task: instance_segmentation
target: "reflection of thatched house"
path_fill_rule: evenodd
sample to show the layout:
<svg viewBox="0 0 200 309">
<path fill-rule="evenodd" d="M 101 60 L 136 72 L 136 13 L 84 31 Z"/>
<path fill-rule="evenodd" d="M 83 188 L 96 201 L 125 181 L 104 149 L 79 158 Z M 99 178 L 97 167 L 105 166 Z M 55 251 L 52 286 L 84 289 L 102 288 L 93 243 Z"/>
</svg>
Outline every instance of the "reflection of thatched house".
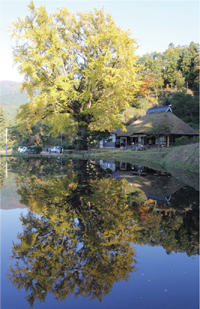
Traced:
<svg viewBox="0 0 200 309">
<path fill-rule="evenodd" d="M 155 130 L 155 126 L 160 127 L 160 145 L 167 146 L 173 145 L 175 143 L 175 139 L 184 136 L 191 137 L 200 135 L 195 130 L 188 125 L 173 114 L 170 106 L 165 106 L 161 107 L 153 108 L 147 110 L 146 115 L 135 121 L 130 125 L 126 129 L 128 130 L 125 132 L 121 132 L 117 134 L 118 139 L 120 139 L 120 144 L 125 143 L 128 148 L 133 143 L 135 144 L 140 143 L 143 145 L 155 145 L 159 143 L 157 137 L 152 135 L 152 130 Z M 162 127 L 165 128 L 167 127 L 169 129 L 165 132 L 162 132 Z"/>
<path fill-rule="evenodd" d="M 176 179 L 177 178 L 171 177 L 156 177 L 152 175 L 148 175 L 147 177 L 140 177 L 136 176 L 133 181 L 133 187 L 139 188 L 140 189 L 145 192 L 147 198 L 163 202 L 169 202 L 172 195 L 179 190 L 185 185 Z"/>
</svg>

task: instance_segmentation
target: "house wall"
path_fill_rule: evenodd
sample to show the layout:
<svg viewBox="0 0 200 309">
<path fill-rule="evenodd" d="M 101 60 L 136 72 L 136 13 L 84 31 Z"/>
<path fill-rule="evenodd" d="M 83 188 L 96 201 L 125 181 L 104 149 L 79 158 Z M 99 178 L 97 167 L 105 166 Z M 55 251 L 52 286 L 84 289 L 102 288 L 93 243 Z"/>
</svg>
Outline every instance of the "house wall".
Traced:
<svg viewBox="0 0 200 309">
<path fill-rule="evenodd" d="M 120 141 L 120 145 L 125 141 L 126 148 L 128 149 L 132 149 L 134 142 L 134 146 L 137 146 L 139 143 L 139 134 L 135 134 L 131 136 L 121 136 L 116 138 L 115 146 L 113 145 L 113 147 L 119 147 L 119 143 Z M 196 135 L 188 135 L 184 134 L 180 135 L 173 134 L 166 136 L 160 136 L 160 146 L 167 147 L 174 145 L 175 145 L 176 138 L 181 138 L 179 137 L 185 136 L 189 138 L 189 139 L 194 137 Z M 154 137 L 148 137 L 145 133 L 144 135 L 140 134 L 141 136 L 141 144 L 145 146 L 147 146 L 147 148 L 153 148 L 158 146 L 158 139 Z"/>
<path fill-rule="evenodd" d="M 100 148 L 115 148 L 116 140 L 116 136 L 117 135 L 113 134 L 106 140 L 101 140 L 100 143 Z M 111 141 L 108 141 L 109 140 Z"/>
<path fill-rule="evenodd" d="M 167 137 L 165 136 L 161 136 L 159 137 L 160 145 L 161 146 L 166 146 L 167 144 Z M 155 144 L 158 145 L 158 139 L 155 139 Z"/>
</svg>

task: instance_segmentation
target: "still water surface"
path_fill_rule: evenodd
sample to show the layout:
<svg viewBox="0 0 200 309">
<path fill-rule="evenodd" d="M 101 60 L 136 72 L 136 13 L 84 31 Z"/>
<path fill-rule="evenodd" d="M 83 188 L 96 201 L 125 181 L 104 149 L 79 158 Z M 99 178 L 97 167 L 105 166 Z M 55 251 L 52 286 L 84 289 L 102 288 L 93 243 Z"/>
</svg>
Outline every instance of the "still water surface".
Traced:
<svg viewBox="0 0 200 309">
<path fill-rule="evenodd" d="M 10 159 L 6 176 L 5 172 L 5 162 L 0 162 L 3 173 L 1 180 L 1 309 L 49 308 L 164 308 L 198 308 L 199 274 L 198 264 L 199 260 L 199 209 L 198 177 L 185 175 L 173 175 L 165 171 L 157 171 L 144 166 L 108 161 L 62 160 L 53 158 L 36 160 L 28 159 Z"/>
</svg>

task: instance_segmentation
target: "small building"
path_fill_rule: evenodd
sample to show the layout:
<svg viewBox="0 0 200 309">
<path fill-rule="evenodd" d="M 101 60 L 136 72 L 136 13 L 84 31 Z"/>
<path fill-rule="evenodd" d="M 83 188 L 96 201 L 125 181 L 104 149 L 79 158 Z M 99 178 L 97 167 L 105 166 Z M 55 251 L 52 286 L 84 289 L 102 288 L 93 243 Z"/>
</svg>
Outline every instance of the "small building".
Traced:
<svg viewBox="0 0 200 309">
<path fill-rule="evenodd" d="M 117 135 L 120 145 L 125 144 L 127 148 L 131 148 L 132 144 L 136 145 L 139 144 L 150 147 L 153 147 L 159 144 L 167 147 L 175 144 L 175 140 L 180 137 L 185 136 L 189 138 L 200 135 L 199 133 L 184 122 L 172 113 L 171 106 L 162 106 L 160 107 L 151 108 L 147 110 L 146 115 L 135 121 L 130 125 L 126 128 L 126 132 L 121 131 Z M 165 132 L 161 132 L 159 135 L 159 142 L 158 139 L 158 135 L 153 136 L 152 131 L 155 125 L 162 127 L 166 127 L 169 129 Z"/>
</svg>

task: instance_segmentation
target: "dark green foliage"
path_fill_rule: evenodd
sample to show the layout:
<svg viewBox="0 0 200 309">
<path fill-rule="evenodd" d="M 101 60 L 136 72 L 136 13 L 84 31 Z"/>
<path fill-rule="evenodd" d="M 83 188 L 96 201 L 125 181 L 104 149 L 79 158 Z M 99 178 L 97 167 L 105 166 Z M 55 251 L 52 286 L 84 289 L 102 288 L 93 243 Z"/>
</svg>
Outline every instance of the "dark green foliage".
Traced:
<svg viewBox="0 0 200 309">
<path fill-rule="evenodd" d="M 186 136 L 183 136 L 179 138 L 176 138 L 175 144 L 177 145 L 175 146 L 190 144 L 199 143 L 199 136 L 197 136 L 190 138 Z"/>
<path fill-rule="evenodd" d="M 179 118 L 188 124 L 195 129 L 198 129 L 199 125 L 199 102 L 198 98 L 193 96 L 190 94 L 186 93 L 186 91 L 181 91 L 183 92 L 167 92 L 160 100 L 162 105 L 167 105 L 171 104 L 173 113 Z"/>
<path fill-rule="evenodd" d="M 199 87 L 197 79 L 196 80 L 197 74 L 197 60 L 199 49 L 199 44 L 191 42 L 189 46 L 181 46 L 175 47 L 174 45 L 170 44 L 168 49 L 162 54 L 162 66 L 161 70 L 163 74 L 165 86 L 168 84 L 171 88 L 175 86 L 179 89 L 183 87 L 188 88 L 194 91 L 198 91 Z"/>
<path fill-rule="evenodd" d="M 178 146 L 181 145 L 186 145 L 188 142 L 188 137 L 187 136 L 183 136 L 179 138 L 176 138 L 175 144 Z"/>
<path fill-rule="evenodd" d="M 64 150 L 65 149 L 69 149 L 68 150 L 74 149 L 74 145 L 72 144 L 67 144 L 63 145 Z"/>
<path fill-rule="evenodd" d="M 41 146 L 29 146 L 27 149 L 27 151 L 28 153 L 37 154 L 41 153 L 43 149 Z"/>
<path fill-rule="evenodd" d="M 78 139 L 74 141 L 74 145 L 76 149 L 78 144 L 79 146 L 80 144 L 80 139 L 82 145 L 86 145 L 86 148 L 84 147 L 85 149 L 89 149 L 88 150 L 98 145 L 101 140 L 105 139 L 108 141 L 109 141 L 108 139 L 111 135 L 112 133 L 106 130 L 107 131 L 98 131 L 96 130 L 92 131 L 88 129 L 85 132 L 81 133 L 79 131 L 78 135 Z"/>
<path fill-rule="evenodd" d="M 199 136 L 195 136 L 191 138 L 190 141 L 193 143 L 199 143 Z"/>
<path fill-rule="evenodd" d="M 197 54 L 199 51 L 199 45 L 194 43 L 195 42 L 191 42 L 189 46 L 185 46 L 185 47 L 181 49 L 180 59 L 179 62 L 179 66 L 180 70 L 181 70 L 186 82 L 186 86 L 187 90 L 189 88 L 193 90 L 198 90 L 199 88 L 199 86 L 197 82 L 196 81 L 196 58 Z"/>
<path fill-rule="evenodd" d="M 20 146 L 31 146 L 31 145 L 35 146 L 39 145 L 47 148 L 53 145 L 60 145 L 61 141 L 61 140 L 60 136 L 54 136 L 51 132 L 52 127 L 51 125 L 38 122 L 35 125 L 31 126 L 30 131 L 26 130 L 21 130 L 19 126 L 18 125 L 14 125 L 9 129 L 10 135 L 11 140 L 12 138 L 13 144 L 13 148 L 16 149 Z M 63 145 L 65 144 L 67 140 L 67 136 L 63 133 L 62 136 Z"/>
<path fill-rule="evenodd" d="M 171 88 L 175 87 L 179 89 L 183 88 L 190 89 L 193 91 L 198 92 L 199 88 L 199 44 L 191 42 L 189 46 L 178 46 L 176 47 L 172 44 L 170 44 L 168 49 L 163 53 L 158 53 L 154 52 L 152 53 L 143 55 L 139 60 L 139 63 L 144 66 L 143 74 L 143 78 L 144 86 L 145 90 L 149 89 L 153 94 L 157 96 L 156 92 L 159 90 L 163 90 L 163 85 L 167 88 L 171 87 Z"/>
<path fill-rule="evenodd" d="M 168 85 L 173 88 L 176 84 L 177 83 L 176 78 L 177 78 L 176 73 L 177 72 L 179 71 L 179 64 L 181 49 L 180 47 L 176 47 L 176 48 L 169 46 L 169 47 L 163 54 L 163 59 L 164 65 L 163 74 L 164 78 L 165 86 Z"/>
</svg>

